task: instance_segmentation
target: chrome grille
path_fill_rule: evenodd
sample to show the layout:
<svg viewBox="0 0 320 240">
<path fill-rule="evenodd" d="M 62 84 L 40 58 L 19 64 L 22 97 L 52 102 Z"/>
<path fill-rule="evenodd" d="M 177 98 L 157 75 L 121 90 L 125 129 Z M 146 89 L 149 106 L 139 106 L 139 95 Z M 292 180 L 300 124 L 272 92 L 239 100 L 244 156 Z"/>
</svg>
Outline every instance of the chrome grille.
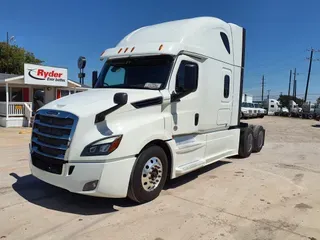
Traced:
<svg viewBox="0 0 320 240">
<path fill-rule="evenodd" d="M 33 165 L 43 170 L 56 174 L 62 174 L 63 164 L 67 162 L 65 156 L 67 150 L 71 142 L 78 119 L 76 116 L 70 113 L 62 111 L 45 110 L 41 110 L 36 114 L 33 126 L 32 136 L 31 151 L 31 156 Z"/>
</svg>

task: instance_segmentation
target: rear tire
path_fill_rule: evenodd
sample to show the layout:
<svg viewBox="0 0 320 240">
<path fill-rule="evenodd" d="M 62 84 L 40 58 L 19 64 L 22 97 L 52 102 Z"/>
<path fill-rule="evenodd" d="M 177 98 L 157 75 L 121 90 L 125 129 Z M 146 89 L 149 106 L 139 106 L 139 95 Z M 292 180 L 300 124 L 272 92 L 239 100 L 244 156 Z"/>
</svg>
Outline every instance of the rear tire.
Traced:
<svg viewBox="0 0 320 240">
<path fill-rule="evenodd" d="M 134 201 L 139 203 L 143 203 L 151 201 L 158 197 L 166 181 L 168 170 L 168 162 L 167 157 L 163 149 L 156 145 L 154 145 L 149 147 L 142 151 L 137 160 L 132 173 L 131 176 L 128 192 L 128 197 Z"/>
<path fill-rule="evenodd" d="M 265 135 L 265 131 L 262 126 L 258 125 L 254 125 L 256 126 L 253 126 L 253 147 L 252 152 L 256 153 L 261 151 L 261 150 L 264 145 Z"/>
<path fill-rule="evenodd" d="M 240 134 L 239 152 L 238 154 L 240 158 L 246 158 L 250 156 L 252 152 L 253 148 L 253 133 L 251 125 L 250 127 L 242 128 Z"/>
</svg>

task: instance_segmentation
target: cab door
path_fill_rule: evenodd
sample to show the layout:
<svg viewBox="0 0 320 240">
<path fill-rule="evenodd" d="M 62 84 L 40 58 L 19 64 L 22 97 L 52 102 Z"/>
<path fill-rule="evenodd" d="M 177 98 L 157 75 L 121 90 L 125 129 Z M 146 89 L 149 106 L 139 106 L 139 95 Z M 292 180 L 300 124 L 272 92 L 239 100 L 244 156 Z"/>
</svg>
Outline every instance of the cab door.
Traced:
<svg viewBox="0 0 320 240">
<path fill-rule="evenodd" d="M 173 72 L 171 76 L 169 87 L 169 91 L 171 94 L 171 101 L 172 133 L 173 136 L 180 135 L 185 135 L 192 134 L 198 132 L 198 127 L 200 115 L 199 114 L 200 105 L 199 92 L 198 79 L 201 73 L 200 64 L 196 60 L 192 58 L 187 56 L 181 55 L 177 60 Z"/>
</svg>

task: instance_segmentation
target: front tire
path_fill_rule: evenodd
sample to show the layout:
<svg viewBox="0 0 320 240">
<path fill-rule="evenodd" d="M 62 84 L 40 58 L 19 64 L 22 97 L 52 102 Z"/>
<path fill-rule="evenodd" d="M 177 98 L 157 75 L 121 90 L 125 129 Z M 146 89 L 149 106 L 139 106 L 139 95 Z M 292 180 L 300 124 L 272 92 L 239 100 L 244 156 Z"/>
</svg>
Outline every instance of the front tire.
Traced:
<svg viewBox="0 0 320 240">
<path fill-rule="evenodd" d="M 166 181 L 168 170 L 168 160 L 166 155 L 164 151 L 161 147 L 155 145 L 149 147 L 142 151 L 138 158 L 133 170 L 130 181 L 128 193 L 128 197 L 134 201 L 139 203 L 143 203 L 151 201 L 158 197 Z"/>
</svg>

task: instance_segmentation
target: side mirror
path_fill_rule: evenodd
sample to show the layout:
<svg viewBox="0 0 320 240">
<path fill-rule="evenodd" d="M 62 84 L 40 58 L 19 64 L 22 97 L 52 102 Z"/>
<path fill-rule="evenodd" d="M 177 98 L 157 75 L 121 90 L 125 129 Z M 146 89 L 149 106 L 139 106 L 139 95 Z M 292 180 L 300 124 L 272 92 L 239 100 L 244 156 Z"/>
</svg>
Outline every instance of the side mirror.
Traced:
<svg viewBox="0 0 320 240">
<path fill-rule="evenodd" d="M 186 64 L 185 67 L 184 71 L 185 73 L 184 78 L 184 82 L 183 91 L 189 93 L 195 91 L 197 87 L 197 83 L 198 75 L 197 66 L 192 64 Z"/>
<path fill-rule="evenodd" d="M 97 71 L 93 71 L 92 74 L 92 88 L 94 88 L 94 86 L 95 86 L 98 79 L 98 72 Z"/>
<path fill-rule="evenodd" d="M 120 106 L 122 106 L 126 104 L 128 100 L 128 96 L 127 93 L 116 93 L 114 96 L 114 103 Z"/>
<path fill-rule="evenodd" d="M 180 101 L 180 97 L 181 98 L 193 92 L 197 89 L 198 79 L 198 66 L 195 64 L 186 63 L 185 65 L 181 64 L 177 74 L 176 83 L 175 93 L 173 92 L 171 96 L 171 102 Z"/>
</svg>

